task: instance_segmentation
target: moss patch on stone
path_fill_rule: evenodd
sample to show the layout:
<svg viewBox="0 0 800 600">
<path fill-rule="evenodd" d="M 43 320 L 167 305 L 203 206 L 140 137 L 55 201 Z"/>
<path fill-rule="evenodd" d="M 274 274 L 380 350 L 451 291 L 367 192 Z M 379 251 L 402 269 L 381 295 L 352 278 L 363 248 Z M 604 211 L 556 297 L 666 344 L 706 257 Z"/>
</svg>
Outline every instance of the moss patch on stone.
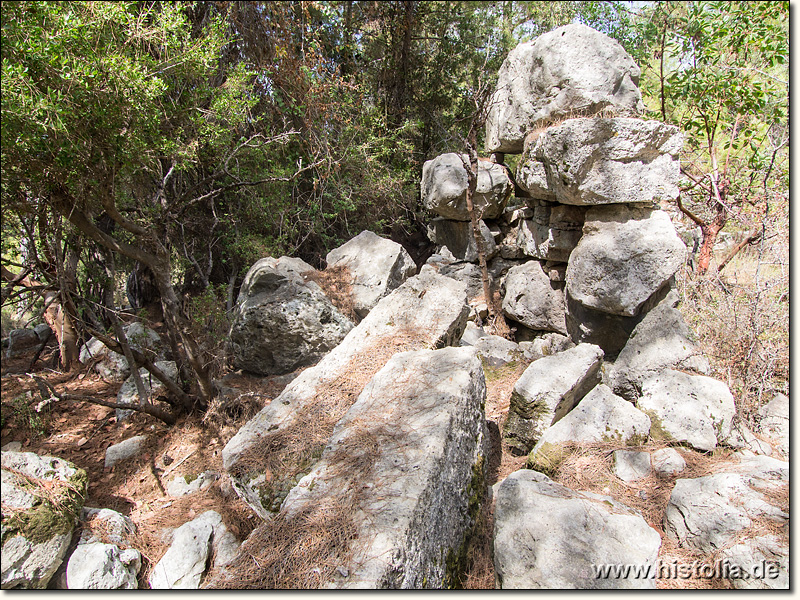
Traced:
<svg viewBox="0 0 800 600">
<path fill-rule="evenodd" d="M 10 537 L 21 535 L 34 544 L 45 543 L 57 535 L 68 535 L 73 531 L 85 498 L 89 478 L 83 469 L 79 469 L 65 482 L 59 481 L 55 491 L 45 495 L 36 493 L 35 486 L 26 486 L 37 499 L 33 507 L 25 510 L 15 511 L 7 517 L 3 515 L 2 523 L 3 527 L 2 544 Z"/>
<path fill-rule="evenodd" d="M 445 571 L 442 587 L 448 589 L 461 589 L 463 585 L 463 578 L 468 568 L 468 554 L 470 546 L 474 539 L 480 512 L 486 493 L 486 462 L 484 456 L 479 454 L 477 459 L 473 465 L 471 478 L 467 488 L 467 513 L 469 521 L 467 529 L 461 542 L 457 548 L 448 548 L 445 560 Z"/>
<path fill-rule="evenodd" d="M 566 459 L 569 454 L 568 449 L 564 446 L 559 444 L 545 443 L 536 450 L 531 452 L 526 463 L 527 468 L 541 472 L 551 478 L 555 477 L 558 468 L 562 462 Z"/>
</svg>

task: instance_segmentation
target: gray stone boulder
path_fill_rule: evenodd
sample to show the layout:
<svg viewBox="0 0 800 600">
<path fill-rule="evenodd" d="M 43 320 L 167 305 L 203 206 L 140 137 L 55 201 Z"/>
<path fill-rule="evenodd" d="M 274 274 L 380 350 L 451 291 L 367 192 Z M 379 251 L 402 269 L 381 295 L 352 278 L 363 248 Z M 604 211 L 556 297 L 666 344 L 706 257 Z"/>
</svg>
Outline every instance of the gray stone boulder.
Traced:
<svg viewBox="0 0 800 600">
<path fill-rule="evenodd" d="M 546 331 L 567 334 L 565 315 L 563 284 L 552 282 L 538 261 L 531 261 L 522 265 L 513 267 L 509 270 L 501 287 L 503 313 L 509 318 L 535 330 Z"/>
<path fill-rule="evenodd" d="M 674 303 L 666 299 L 645 315 L 642 321 L 635 327 L 609 372 L 611 386 L 615 393 L 628 400 L 635 401 L 641 393 L 642 382 L 663 370 L 680 365 L 695 353 L 694 337 L 679 311 L 671 305 Z M 677 302 L 677 294 L 671 294 L 674 298 Z"/>
<path fill-rule="evenodd" d="M 603 353 L 599 347 L 586 344 L 581 345 L 537 360 L 530 364 L 513 388 L 508 415 L 504 430 L 505 440 L 515 452 L 528 453 L 548 428 L 555 424 L 574 408 L 578 403 L 600 380 L 599 374 Z"/>
<path fill-rule="evenodd" d="M 462 551 L 483 494 L 489 440 L 483 412 L 486 390 L 481 362 L 472 348 L 446 348 L 438 350 L 422 350 L 396 354 L 369 382 L 351 408 L 337 424 L 329 444 L 318 463 L 288 495 L 280 512 L 288 519 L 304 510 L 323 507 L 340 497 L 344 502 L 358 490 L 358 501 L 350 515 L 357 530 L 351 563 L 343 566 L 327 585 L 338 588 L 441 588 L 453 585 L 456 573 L 448 572 L 446 556 L 456 557 Z"/>
<path fill-rule="evenodd" d="M 650 419 L 630 403 L 613 394 L 607 386 L 600 384 L 591 390 L 569 413 L 545 430 L 529 455 L 528 467 L 550 474 L 563 459 L 563 445 L 570 443 L 590 443 L 606 441 L 620 442 L 626 444 L 636 445 L 644 443 L 647 439 L 651 424 Z"/>
<path fill-rule="evenodd" d="M 148 392 L 148 397 L 152 400 L 167 394 L 165 385 L 159 380 L 154 377 L 145 367 L 139 368 L 139 374 L 146 391 Z M 121 387 L 117 395 L 117 403 L 138 405 L 140 401 L 138 391 L 132 374 L 125 381 Z M 157 361 L 153 364 L 159 369 L 171 380 L 177 384 L 178 379 L 178 370 L 175 361 Z M 132 410 L 121 409 L 117 408 L 115 414 L 118 422 L 127 418 L 132 414 Z"/>
<path fill-rule="evenodd" d="M 728 567 L 729 581 L 735 589 L 763 590 L 768 589 L 789 589 L 789 550 L 788 535 L 783 538 L 776 535 L 765 535 L 748 539 L 723 550 L 720 554 L 722 560 L 727 562 Z"/>
<path fill-rule="evenodd" d="M 362 368 L 361 361 L 374 360 L 374 354 L 403 334 L 410 338 L 404 349 L 421 349 L 427 347 L 439 347 L 458 344 L 465 329 L 469 312 L 466 302 L 466 285 L 425 268 L 422 273 L 411 278 L 393 292 L 381 300 L 362 322 L 349 333 L 342 342 L 316 365 L 304 371 L 285 388 L 281 394 L 242 427 L 222 450 L 223 464 L 230 475 L 233 487 L 246 503 L 263 518 L 268 518 L 271 513 L 264 499 L 268 476 L 263 469 L 243 466 L 242 459 L 269 432 L 279 432 L 293 425 L 301 412 L 317 402 L 319 393 L 337 379 Z M 369 349 L 369 356 L 363 356 Z"/>
<path fill-rule="evenodd" d="M 520 342 L 519 345 L 525 355 L 526 359 L 534 360 L 561 352 L 576 346 L 569 337 L 556 333 L 545 333 L 529 341 Z"/>
<path fill-rule="evenodd" d="M 533 210 L 533 218 L 520 220 L 510 232 L 511 241 L 503 242 L 514 244 L 522 255 L 543 260 L 562 262 L 567 262 L 571 253 L 581 238 L 584 219 L 585 209 L 581 207 L 538 202 Z"/>
<path fill-rule="evenodd" d="M 65 556 L 86 494 L 88 481 L 85 471 L 62 459 L 45 456 L 41 457 L 31 452 L 4 452 L 0 453 L 2 483 L 0 490 L 2 502 L 2 543 L 0 585 L 2 589 L 26 588 L 31 589 L 45 589 Z"/>
<path fill-rule="evenodd" d="M 423 269 L 431 269 L 436 273 L 464 283 L 467 289 L 467 298 L 472 299 L 483 295 L 482 279 L 481 270 L 477 264 L 463 261 L 451 260 L 438 253 L 431 256 L 423 267 Z"/>
<path fill-rule="evenodd" d="M 516 183 L 533 197 L 571 205 L 646 203 L 674 200 L 678 196 L 679 155 L 683 142 L 682 135 L 677 127 L 657 121 L 646 121 L 629 118 L 573 118 L 544 131 L 524 154 L 517 171 Z"/>
<path fill-rule="evenodd" d="M 686 468 L 686 464 L 685 460 L 677 450 L 673 448 L 663 448 L 652 453 L 651 458 L 651 464 L 654 471 L 659 474 L 665 476 L 671 476 L 680 473 Z"/>
<path fill-rule="evenodd" d="M 410 255 L 400 244 L 379 236 L 370 231 L 362 231 L 358 236 L 328 253 L 326 260 L 328 268 L 337 267 L 347 267 L 352 278 L 351 285 L 355 313 L 363 318 L 377 303 L 382 298 L 398 287 L 417 272 L 416 266 Z"/>
<path fill-rule="evenodd" d="M 757 518 L 775 522 L 778 526 L 788 524 L 789 516 L 774 499 L 776 491 L 784 490 L 788 495 L 789 463 L 763 456 L 741 460 L 738 464 L 726 465 L 720 472 L 694 479 L 677 479 L 665 511 L 664 526 L 667 535 L 682 546 L 710 553 L 731 546 L 740 541 L 740 533 L 751 527 Z"/>
<path fill-rule="evenodd" d="M 119 462 L 126 460 L 139 454 L 143 449 L 148 438 L 144 435 L 139 435 L 127 439 L 121 442 L 109 446 L 106 450 L 104 460 L 104 468 L 110 468 Z"/>
<path fill-rule="evenodd" d="M 133 542 L 136 531 L 135 525 L 130 518 L 114 510 L 85 507 L 81 510 L 80 522 L 94 521 L 102 530 L 102 536 L 96 536 L 88 527 L 81 530 L 80 543 L 89 543 L 105 541 L 121 546 L 127 546 Z"/>
<path fill-rule="evenodd" d="M 423 165 L 421 188 L 421 195 L 424 206 L 438 215 L 447 219 L 461 221 L 469 221 L 470 217 L 467 209 L 466 200 L 468 178 L 462 157 L 455 153 L 447 153 L 427 161 Z M 505 166 L 485 160 L 478 160 L 478 175 L 473 202 L 477 218 L 494 219 L 502 215 L 507 201 L 514 189 Z M 469 163 L 467 156 L 463 155 L 464 160 Z"/>
<path fill-rule="evenodd" d="M 22 355 L 28 351 L 41 345 L 41 340 L 34 329 L 26 329 L 15 329 L 10 331 L 7 341 L 8 345 L 6 352 L 6 357 L 10 359 Z"/>
<path fill-rule="evenodd" d="M 220 515 L 215 511 L 209 510 L 174 530 L 170 547 L 158 563 L 154 566 L 149 578 L 150 589 L 198 589 L 209 566 L 209 556 L 214 554 L 216 558 L 212 567 L 223 567 L 232 560 L 239 546 L 224 524 Z"/>
<path fill-rule="evenodd" d="M 628 564 L 654 567 L 661 544 L 660 535 L 636 512 L 608 496 L 573 490 L 552 481 L 543 474 L 523 469 L 511 474 L 497 488 L 494 521 L 494 562 L 497 586 L 503 589 L 655 589 L 655 579 L 648 578 L 601 576 L 596 569 L 601 565 Z"/>
<path fill-rule="evenodd" d="M 700 451 L 711 451 L 730 436 L 732 423 L 736 411 L 733 397 L 726 384 L 706 376 L 689 374 L 668 369 L 644 382 L 642 389 L 642 394 L 637 403 L 638 407 L 650 416 L 653 423 L 652 435 L 668 441 L 685 443 Z"/>
<path fill-rule="evenodd" d="M 617 477 L 628 483 L 648 477 L 652 472 L 651 457 L 650 453 L 642 451 L 620 450 L 616 450 L 613 455 L 614 459 L 614 472 Z"/>
<path fill-rule="evenodd" d="M 219 479 L 219 474 L 212 471 L 205 471 L 193 477 L 186 475 L 177 475 L 170 480 L 165 487 L 167 494 L 173 497 L 180 497 L 202 490 L 208 489 L 213 483 Z"/>
<path fill-rule="evenodd" d="M 499 336 L 485 333 L 483 329 L 470 323 L 461 339 L 460 346 L 472 346 L 489 366 L 500 366 L 523 358 L 524 353 L 518 344 Z"/>
<path fill-rule="evenodd" d="M 230 339 L 233 361 L 236 367 L 262 375 L 282 375 L 316 362 L 339 343 L 354 326 L 331 302 L 316 283 L 304 280 L 302 274 L 313 269 L 301 260 L 282 257 L 261 259 L 251 267 L 242 285 L 232 320 Z"/>
<path fill-rule="evenodd" d="M 625 116 L 642 114 L 644 108 L 638 86 L 640 69 L 619 43 L 605 35 L 582 24 L 570 24 L 541 35 L 531 42 L 520 44 L 510 52 L 500 69 L 496 89 L 491 99 L 486 124 L 486 147 L 488 152 L 520 153 L 523 149 L 524 137 L 533 129 L 576 114 L 589 115 L 602 111 Z"/>
<path fill-rule="evenodd" d="M 726 447 L 733 448 L 748 455 L 763 455 L 770 456 L 774 453 L 770 444 L 757 438 L 755 435 L 740 418 L 734 417 L 732 424 L 730 433 L 722 442 Z"/>
<path fill-rule="evenodd" d="M 467 221 L 458 221 L 436 218 L 430 224 L 428 230 L 429 239 L 435 244 L 446 247 L 456 260 L 478 263 L 478 250 L 471 223 Z M 487 261 L 496 255 L 498 250 L 493 234 L 482 220 L 479 220 L 479 228 L 484 246 Z"/>
<path fill-rule="evenodd" d="M 92 589 L 103 590 L 138 589 L 137 575 L 141 567 L 141 556 L 138 550 L 132 549 L 121 550 L 117 545 L 97 542 L 78 545 L 70 557 L 66 571 L 67 589 Z"/>
<path fill-rule="evenodd" d="M 638 316 L 643 304 L 668 282 L 684 261 L 686 247 L 677 235 L 667 213 L 663 211 L 617 205 L 591 207 L 587 212 L 581 240 L 571 254 L 566 273 L 566 288 L 570 298 L 591 309 L 624 317 Z"/>
<path fill-rule="evenodd" d="M 80 350 L 79 359 L 82 364 L 86 364 L 93 360 L 97 360 L 94 368 L 102 377 L 114 380 L 124 380 L 130 373 L 130 367 L 126 359 L 123 355 L 111 350 L 96 338 L 92 337 Z M 133 322 L 123 328 L 128 342 L 131 348 L 140 352 L 149 352 L 154 359 L 164 355 L 160 350 L 161 338 L 155 331 L 138 322 Z"/>
<path fill-rule="evenodd" d="M 790 450 L 789 439 L 790 435 L 789 416 L 789 398 L 785 395 L 779 393 L 768 403 L 760 408 L 758 413 L 760 418 L 759 427 L 758 431 L 763 435 L 773 440 L 777 449 L 788 459 Z"/>
</svg>

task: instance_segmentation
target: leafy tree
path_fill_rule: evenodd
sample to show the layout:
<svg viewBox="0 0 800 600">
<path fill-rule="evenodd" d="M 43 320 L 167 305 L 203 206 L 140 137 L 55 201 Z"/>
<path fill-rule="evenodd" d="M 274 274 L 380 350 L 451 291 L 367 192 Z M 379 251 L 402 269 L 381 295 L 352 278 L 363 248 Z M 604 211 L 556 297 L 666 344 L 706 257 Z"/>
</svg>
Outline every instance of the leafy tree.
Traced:
<svg viewBox="0 0 800 600">
<path fill-rule="evenodd" d="M 657 98 L 658 105 L 651 110 L 651 116 L 676 124 L 687 134 L 682 171 L 689 182 L 683 189 L 679 208 L 702 229 L 702 241 L 697 262 L 697 273 L 703 275 L 710 266 L 713 248 L 719 233 L 732 217 L 745 224 L 755 220 L 755 230 L 746 238 L 749 243 L 758 238 L 773 195 L 771 189 L 782 174 L 781 164 L 787 159 L 788 131 L 788 2 L 658 2 L 644 11 L 638 26 L 644 41 L 638 55 L 644 65 L 643 90 L 645 98 Z M 719 265 L 724 267 L 731 255 Z"/>
</svg>

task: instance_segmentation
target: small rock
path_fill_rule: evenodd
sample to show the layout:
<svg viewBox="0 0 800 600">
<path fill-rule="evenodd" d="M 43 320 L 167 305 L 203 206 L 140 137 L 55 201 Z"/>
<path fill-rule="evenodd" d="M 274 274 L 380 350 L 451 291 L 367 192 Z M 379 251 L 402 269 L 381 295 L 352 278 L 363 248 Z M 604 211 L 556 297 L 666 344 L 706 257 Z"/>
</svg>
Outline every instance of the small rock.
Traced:
<svg viewBox="0 0 800 600">
<path fill-rule="evenodd" d="M 614 453 L 614 471 L 617 477 L 628 483 L 650 476 L 651 471 L 651 458 L 649 453 L 645 452 L 622 450 L 616 450 Z"/>
<path fill-rule="evenodd" d="M 105 453 L 105 458 L 104 467 L 109 469 L 117 463 L 139 454 L 142 450 L 147 439 L 146 436 L 140 435 L 128 439 L 108 447 Z"/>
<path fill-rule="evenodd" d="M 682 472 L 686 467 L 686 462 L 679 452 L 673 448 L 663 448 L 654 452 L 651 457 L 651 464 L 653 468 L 658 474 L 665 475 L 673 475 Z"/>
</svg>

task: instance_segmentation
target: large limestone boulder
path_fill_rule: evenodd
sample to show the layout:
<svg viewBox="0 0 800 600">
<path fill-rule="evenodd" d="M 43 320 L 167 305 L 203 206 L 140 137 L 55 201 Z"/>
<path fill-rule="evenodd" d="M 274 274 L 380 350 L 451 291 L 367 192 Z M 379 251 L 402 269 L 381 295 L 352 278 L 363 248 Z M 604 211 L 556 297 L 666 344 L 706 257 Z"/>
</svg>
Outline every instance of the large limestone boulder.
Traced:
<svg viewBox="0 0 800 600">
<path fill-rule="evenodd" d="M 645 381 L 642 387 L 642 394 L 637 403 L 638 407 L 653 419 L 654 435 L 663 439 L 687 444 L 700 451 L 711 451 L 720 443 L 725 441 L 731 434 L 731 429 L 736 410 L 733 397 L 725 383 L 703 375 L 692 375 L 675 370 L 667 369 Z"/>
<path fill-rule="evenodd" d="M 130 367 L 125 357 L 121 354 L 111 350 L 96 338 L 92 337 L 80 350 L 79 359 L 82 364 L 86 364 L 93 360 L 97 361 L 94 368 L 102 377 L 114 380 L 124 380 L 130 373 Z M 138 322 L 134 322 L 123 328 L 130 347 L 140 352 L 150 351 L 153 358 L 163 355 L 159 348 L 161 341 L 160 336 L 153 330 Z"/>
<path fill-rule="evenodd" d="M 528 467 L 550 474 L 561 463 L 563 446 L 569 443 L 588 443 L 610 441 L 634 445 L 643 444 L 647 439 L 651 424 L 649 417 L 628 402 L 617 396 L 606 385 L 600 384 L 589 392 L 569 413 L 545 431 L 529 455 Z"/>
<path fill-rule="evenodd" d="M 519 220 L 503 244 L 515 246 L 522 255 L 549 261 L 567 262 L 572 251 L 580 240 L 584 221 L 585 209 L 580 207 L 533 201 L 537 203 L 532 212 L 532 218 Z"/>
<path fill-rule="evenodd" d="M 392 348 L 393 340 L 405 334 L 404 350 L 457 345 L 465 329 L 470 308 L 466 305 L 466 288 L 465 284 L 427 270 L 411 278 L 393 292 L 381 300 L 360 324 L 351 331 L 339 345 L 314 366 L 304 371 L 285 388 L 282 393 L 240 429 L 224 448 L 222 454 L 224 466 L 230 475 L 233 487 L 246 503 L 263 518 L 270 518 L 270 490 L 275 488 L 274 475 L 266 472 L 264 467 L 245 460 L 270 432 L 282 432 L 295 425 L 302 414 L 319 401 L 319 395 L 339 379 L 372 367 L 377 355 L 383 355 L 385 348 Z M 384 365 L 390 356 L 383 356 Z"/>
<path fill-rule="evenodd" d="M 635 401 L 641 393 L 641 386 L 643 382 L 664 369 L 678 366 L 692 356 L 695 350 L 692 332 L 685 322 L 680 311 L 673 307 L 669 300 L 660 303 L 645 315 L 642 321 L 635 327 L 626 344 L 616 359 L 609 373 L 609 379 L 614 392 L 628 400 Z"/>
<path fill-rule="evenodd" d="M 2 544 L 0 586 L 4 589 L 22 588 L 45 589 L 64 558 L 86 494 L 88 481 L 85 471 L 60 458 L 39 456 L 31 452 L 15 452 L 3 451 L 0 455 L 2 484 L 0 491 L 2 502 Z"/>
<path fill-rule="evenodd" d="M 637 316 L 644 303 L 668 282 L 684 261 L 685 247 L 677 235 L 668 215 L 663 211 L 617 205 L 592 207 L 587 212 L 581 240 L 572 252 L 566 272 L 566 287 L 569 297 L 590 309 L 624 317 Z"/>
<path fill-rule="evenodd" d="M 436 218 L 429 225 L 429 239 L 435 244 L 446 247 L 456 260 L 477 263 L 479 259 L 477 246 L 471 223 L 467 221 L 458 221 Z M 490 259 L 497 254 L 498 250 L 493 234 L 482 219 L 478 224 L 486 255 L 486 260 Z"/>
<path fill-rule="evenodd" d="M 790 435 L 789 416 L 789 398 L 783 394 L 776 394 L 774 398 L 768 403 L 759 409 L 759 432 L 774 441 L 777 448 L 788 460 L 789 456 L 789 439 Z"/>
<path fill-rule="evenodd" d="M 446 348 L 438 350 L 422 350 L 396 354 L 371 380 L 336 427 L 322 458 L 289 494 L 280 512 L 287 520 L 309 509 L 324 509 L 337 501 L 349 507 L 347 517 L 356 527 L 351 564 L 343 564 L 327 585 L 338 588 L 441 588 L 453 585 L 455 573 L 448 572 L 448 563 L 462 551 L 485 489 L 484 478 L 488 447 L 483 410 L 486 392 L 482 364 L 472 348 Z"/>
<path fill-rule="evenodd" d="M 568 120 L 543 132 L 524 154 L 517 171 L 517 183 L 533 197 L 571 205 L 585 205 L 639 203 L 648 203 L 675 199 L 678 194 L 678 179 L 680 174 L 679 155 L 684 140 L 677 127 L 660 122 L 626 118 L 580 118 Z"/>
<path fill-rule="evenodd" d="M 494 541 L 494 562 L 498 587 L 505 589 L 651 589 L 655 587 L 655 578 L 598 576 L 597 567 L 612 564 L 631 564 L 654 568 L 661 543 L 660 535 L 637 512 L 607 496 L 573 490 L 552 481 L 543 474 L 526 469 L 511 474 L 497 488 L 496 497 Z"/>
<path fill-rule="evenodd" d="M 447 219 L 469 222 L 470 218 L 466 203 L 466 197 L 468 185 L 468 176 L 461 156 L 455 153 L 447 153 L 425 162 L 423 166 L 421 189 L 422 201 L 426 208 Z M 513 189 L 513 185 L 504 166 L 485 160 L 478 160 L 478 175 L 473 203 L 478 218 L 493 219 L 500 216 Z M 467 156 L 463 154 L 463 159 L 469 163 Z"/>
<path fill-rule="evenodd" d="M 486 147 L 488 152 L 520 153 L 523 149 L 524 138 L 531 130 L 577 114 L 587 116 L 602 111 L 623 116 L 635 116 L 642 113 L 644 108 L 638 86 L 640 69 L 619 43 L 605 35 L 582 24 L 570 24 L 541 35 L 533 41 L 521 44 L 511 51 L 499 70 L 497 87 L 492 97 L 486 123 Z"/>
<path fill-rule="evenodd" d="M 782 539 L 776 535 L 764 535 L 758 537 L 747 539 L 724 550 L 720 554 L 723 561 L 727 561 L 729 580 L 734 589 L 757 589 L 761 590 L 770 589 L 789 589 L 789 545 L 786 539 Z"/>
<path fill-rule="evenodd" d="M 168 550 L 153 568 L 149 578 L 150 589 L 198 589 L 209 566 L 221 567 L 229 563 L 234 557 L 239 545 L 225 526 L 219 513 L 210 509 L 172 532 L 172 542 Z M 215 558 L 213 565 L 209 565 L 209 558 L 212 554 Z"/>
<path fill-rule="evenodd" d="M 600 380 L 600 368 L 604 352 L 599 347 L 587 344 L 581 344 L 573 348 L 536 360 L 530 364 L 513 388 L 508 416 L 504 430 L 504 436 L 509 446 L 516 452 L 528 453 L 539 440 L 545 431 L 569 413 L 578 403 Z"/>
<path fill-rule="evenodd" d="M 551 281 L 539 262 L 534 260 L 510 269 L 501 287 L 503 313 L 511 319 L 520 323 L 533 330 L 553 332 L 567 334 L 565 315 L 563 284 Z"/>
<path fill-rule="evenodd" d="M 337 267 L 347 267 L 352 278 L 351 285 L 355 312 L 362 318 L 375 306 L 380 299 L 387 295 L 416 273 L 416 266 L 410 255 L 400 244 L 379 236 L 370 231 L 364 231 L 343 245 L 329 252 L 326 258 L 328 268 Z"/>
<path fill-rule="evenodd" d="M 331 302 L 316 283 L 304 280 L 302 274 L 314 269 L 301 260 L 284 257 L 276 259 L 270 257 L 259 260 L 251 267 L 242 285 L 231 325 L 230 340 L 234 364 L 239 368 L 263 375 L 282 375 L 316 362 L 339 343 L 354 326 Z"/>
<path fill-rule="evenodd" d="M 777 526 L 788 525 L 788 497 L 789 463 L 768 457 L 759 456 L 741 460 L 738 464 L 728 465 L 714 474 L 694 479 L 678 479 L 673 489 L 665 512 L 664 523 L 666 534 L 680 545 L 710 553 L 731 546 L 740 541 L 740 533 L 751 527 L 755 520 L 773 521 Z M 787 498 L 785 507 L 774 499 L 782 495 Z"/>
<path fill-rule="evenodd" d="M 439 253 L 434 253 L 422 268 L 424 270 L 430 270 L 455 280 L 462 282 L 466 285 L 468 299 L 472 299 L 483 295 L 483 288 L 481 270 L 477 264 L 469 262 L 455 260 L 452 256 L 448 258 Z"/>
<path fill-rule="evenodd" d="M 67 589 L 92 589 L 103 590 L 138 589 L 137 575 L 141 567 L 141 556 L 138 550 L 132 549 L 120 549 L 117 545 L 97 542 L 78 545 L 70 557 L 66 571 Z"/>
</svg>

